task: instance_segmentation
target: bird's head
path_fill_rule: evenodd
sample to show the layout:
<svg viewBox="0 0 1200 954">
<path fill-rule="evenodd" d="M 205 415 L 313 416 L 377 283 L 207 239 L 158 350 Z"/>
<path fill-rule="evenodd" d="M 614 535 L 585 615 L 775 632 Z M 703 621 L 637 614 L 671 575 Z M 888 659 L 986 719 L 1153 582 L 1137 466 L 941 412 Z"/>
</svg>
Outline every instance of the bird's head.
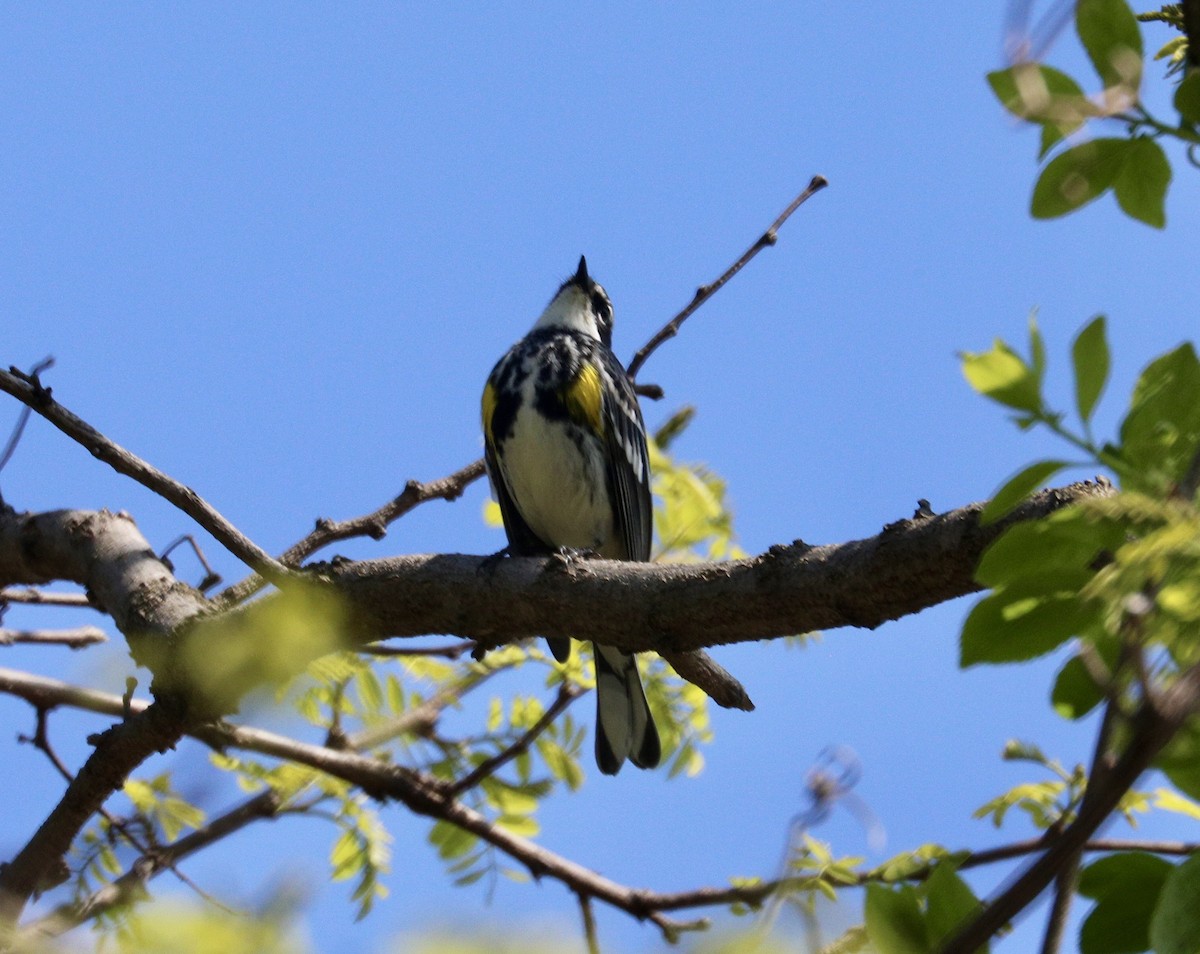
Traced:
<svg viewBox="0 0 1200 954">
<path fill-rule="evenodd" d="M 611 348 L 613 323 L 613 308 L 605 289 L 589 276 L 585 257 L 581 256 L 576 273 L 563 283 L 538 320 L 535 327 L 561 327 L 568 328 L 599 339 L 605 346 Z"/>
</svg>

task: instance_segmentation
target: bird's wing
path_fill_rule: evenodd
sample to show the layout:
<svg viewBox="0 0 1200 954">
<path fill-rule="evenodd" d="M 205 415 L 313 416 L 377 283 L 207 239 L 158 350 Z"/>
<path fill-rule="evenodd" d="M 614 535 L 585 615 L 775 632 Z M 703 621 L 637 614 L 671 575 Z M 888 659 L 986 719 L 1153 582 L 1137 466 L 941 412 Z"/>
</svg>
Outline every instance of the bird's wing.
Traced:
<svg viewBox="0 0 1200 954">
<path fill-rule="evenodd" d="M 614 535 L 624 546 L 624 559 L 645 562 L 650 558 L 652 534 L 652 512 L 649 459 L 642 416 L 635 392 L 629 378 L 611 353 L 604 351 L 602 357 L 605 374 L 613 384 L 604 390 L 603 413 L 608 485 L 614 514 Z"/>
</svg>

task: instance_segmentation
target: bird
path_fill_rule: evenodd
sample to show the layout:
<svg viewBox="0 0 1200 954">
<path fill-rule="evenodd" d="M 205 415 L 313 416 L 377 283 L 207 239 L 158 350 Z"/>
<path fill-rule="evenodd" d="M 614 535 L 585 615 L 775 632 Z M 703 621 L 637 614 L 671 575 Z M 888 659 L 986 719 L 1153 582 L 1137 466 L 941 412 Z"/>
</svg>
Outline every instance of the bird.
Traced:
<svg viewBox="0 0 1200 954">
<path fill-rule="evenodd" d="M 652 533 L 649 455 L 644 422 L 631 379 L 612 351 L 613 309 L 607 291 L 590 276 L 584 255 L 574 275 L 563 282 L 527 335 L 510 348 L 491 371 L 483 391 L 482 408 L 486 468 L 502 517 L 511 556 L 588 552 L 612 560 L 649 561 Z M 615 775 L 627 759 L 638 768 L 655 768 L 661 760 L 660 738 L 643 690 L 635 657 L 613 647 L 593 643 L 597 706 L 594 755 L 601 773 Z M 546 639 L 554 658 L 565 663 L 571 651 L 569 638 Z"/>
</svg>

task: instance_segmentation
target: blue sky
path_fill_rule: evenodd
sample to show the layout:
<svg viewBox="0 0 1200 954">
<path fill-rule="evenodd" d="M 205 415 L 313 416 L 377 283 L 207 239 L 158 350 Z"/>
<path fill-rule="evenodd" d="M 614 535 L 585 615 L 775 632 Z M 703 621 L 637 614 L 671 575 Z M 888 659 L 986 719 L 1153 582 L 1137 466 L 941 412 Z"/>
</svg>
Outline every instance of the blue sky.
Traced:
<svg viewBox="0 0 1200 954">
<path fill-rule="evenodd" d="M 758 259 L 652 358 L 640 377 L 663 385 L 667 399 L 644 410 L 652 427 L 684 403 L 700 412 L 676 450 L 726 477 L 742 545 L 752 553 L 797 538 L 820 544 L 870 536 L 926 499 L 939 511 L 984 498 L 1016 467 L 1057 448 L 1041 435 L 1022 435 L 964 385 L 954 353 L 985 348 L 996 335 L 1023 341 L 1027 312 L 1038 306 L 1051 357 L 1051 394 L 1070 407 L 1067 353 L 1072 334 L 1097 311 L 1109 314 L 1115 372 L 1098 424 L 1111 430 L 1141 365 L 1194 333 L 1198 178 L 1177 153 L 1164 233 L 1123 218 L 1109 197 L 1061 222 L 1033 223 L 1026 210 L 1035 172 L 1036 134 L 1016 128 L 993 101 L 982 76 L 1001 64 L 1002 3 L 953 14 L 940 7 L 646 2 L 580 5 L 357 4 L 11 5 L 0 13 L 0 111 L 6 122 L 0 161 L 0 361 L 25 367 L 52 353 L 55 396 L 108 435 L 195 488 L 263 547 L 280 552 L 322 516 L 347 517 L 376 508 L 412 478 L 435 479 L 480 456 L 477 400 L 487 372 L 584 254 L 616 305 L 616 352 L 625 359 L 749 244 L 816 172 L 831 181 Z M 716 712 L 706 773 L 692 781 L 628 771 L 545 806 L 543 842 L 622 882 L 675 890 L 773 870 L 809 764 L 827 743 L 853 746 L 865 765 L 858 791 L 887 827 L 889 853 L 933 839 L 981 847 L 1028 834 L 1018 826 L 996 834 L 970 812 L 1031 772 L 998 761 L 1006 738 L 1032 738 L 1070 764 L 1087 757 L 1090 730 L 1057 722 L 1045 702 L 1057 661 L 958 673 L 955 636 L 970 602 L 957 602 L 872 632 L 840 630 L 801 652 L 763 643 L 717 651 L 759 704 L 755 714 Z M 396 857 L 391 899 L 354 927 L 344 885 L 324 884 L 330 831 L 310 822 L 269 826 L 186 870 L 209 888 L 255 895 L 303 870 L 316 899 L 307 927 L 319 949 L 369 950 L 393 933 L 445 924 L 556 924 L 575 932 L 575 904 L 560 887 L 500 885 L 490 907 L 481 888 L 452 889 L 424 838 L 426 826 L 390 809 Z M 187 519 L 35 421 L 0 486 L 17 508 L 125 508 L 156 547 L 191 529 Z M 503 539 L 480 520 L 486 489 L 476 484 L 461 502 L 422 507 L 381 540 L 338 547 L 356 558 L 414 552 L 494 552 Z M 10 739 L 33 726 L 28 708 L 0 698 L 4 756 L 29 786 L 0 837 L 0 856 L 10 853 L 59 786 L 45 762 Z M 128 663 L 117 648 L 106 656 L 4 650 L 1 664 L 121 687 Z M 602 908 L 600 934 L 616 951 L 658 950 L 658 935 Z M 817 833 L 846 853 L 865 850 L 861 827 L 841 813 Z M 1052 56 L 1094 87 L 1069 34 Z M 98 721 L 61 717 L 63 751 L 78 761 L 69 730 Z M 206 550 L 230 580 L 239 567 L 211 543 Z M 1162 822 L 1145 831 L 1194 838 L 1180 822 Z M 1168 35 L 1147 27 L 1150 50 Z"/>
</svg>

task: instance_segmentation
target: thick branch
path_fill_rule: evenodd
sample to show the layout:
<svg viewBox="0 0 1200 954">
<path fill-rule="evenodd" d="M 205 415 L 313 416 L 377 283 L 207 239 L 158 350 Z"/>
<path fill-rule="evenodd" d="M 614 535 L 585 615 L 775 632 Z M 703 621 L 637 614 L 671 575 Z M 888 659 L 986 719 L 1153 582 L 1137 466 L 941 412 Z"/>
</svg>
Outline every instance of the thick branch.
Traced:
<svg viewBox="0 0 1200 954">
<path fill-rule="evenodd" d="M 0 586 L 41 584 L 56 580 L 69 580 L 85 586 L 92 604 L 103 608 L 127 638 L 134 653 L 155 641 L 170 638 L 185 622 L 207 609 L 208 603 L 200 593 L 175 578 L 145 540 L 130 517 L 105 511 L 62 510 L 38 514 L 0 513 Z"/>
<path fill-rule="evenodd" d="M 174 579 L 127 516 L 103 512 L 59 511 L 38 515 L 21 515 L 10 512 L 0 513 L 0 585 L 42 583 L 63 578 L 85 585 L 97 604 L 103 606 L 134 647 L 163 643 L 208 606 L 200 594 Z M 12 931 L 25 904 L 54 865 L 61 859 L 80 830 L 111 794 L 120 789 L 129 773 L 153 754 L 172 746 L 182 733 L 181 718 L 156 705 L 138 716 L 107 730 L 94 740 L 95 750 L 36 833 L 0 873 L 0 942 Z"/>
<path fill-rule="evenodd" d="M 630 651 L 667 654 L 845 626 L 870 628 L 979 589 L 972 574 L 984 549 L 1011 523 L 1040 518 L 1084 498 L 1113 493 L 1110 484 L 1082 483 L 1036 494 L 1003 521 L 982 527 L 978 520 L 981 504 L 892 524 L 872 538 L 823 547 L 779 546 L 751 559 L 709 564 L 653 564 L 605 561 L 514 558 L 486 568 L 479 558 L 460 555 L 408 556 L 316 568 L 342 598 L 354 626 L 354 641 L 440 632 L 469 637 L 488 647 L 534 635 L 583 637 Z M 244 609 L 245 613 L 269 612 L 270 599 Z"/>
</svg>

